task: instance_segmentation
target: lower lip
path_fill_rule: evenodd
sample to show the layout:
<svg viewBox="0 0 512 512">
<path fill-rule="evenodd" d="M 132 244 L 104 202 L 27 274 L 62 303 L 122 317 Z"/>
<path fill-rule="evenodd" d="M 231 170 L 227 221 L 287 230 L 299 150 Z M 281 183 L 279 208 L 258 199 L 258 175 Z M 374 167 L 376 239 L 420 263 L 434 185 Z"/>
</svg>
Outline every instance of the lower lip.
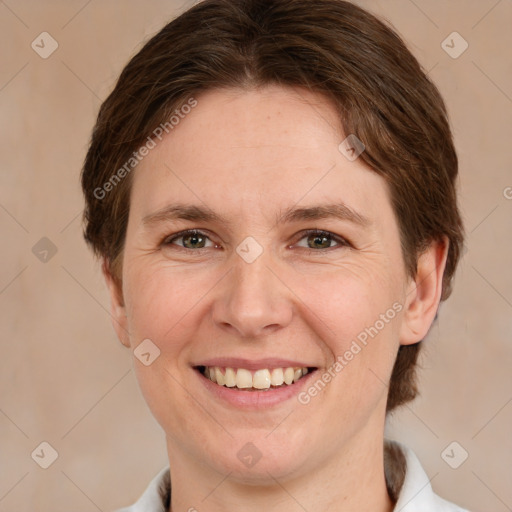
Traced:
<svg viewBox="0 0 512 512">
<path fill-rule="evenodd" d="M 312 371 L 297 381 L 290 385 L 285 385 L 278 388 L 271 388 L 267 391 L 246 391 L 219 385 L 213 382 L 196 369 L 193 370 L 208 391 L 221 400 L 226 402 L 238 408 L 251 409 L 263 409 L 283 402 L 297 396 L 307 383 L 310 378 L 317 370 Z"/>
</svg>

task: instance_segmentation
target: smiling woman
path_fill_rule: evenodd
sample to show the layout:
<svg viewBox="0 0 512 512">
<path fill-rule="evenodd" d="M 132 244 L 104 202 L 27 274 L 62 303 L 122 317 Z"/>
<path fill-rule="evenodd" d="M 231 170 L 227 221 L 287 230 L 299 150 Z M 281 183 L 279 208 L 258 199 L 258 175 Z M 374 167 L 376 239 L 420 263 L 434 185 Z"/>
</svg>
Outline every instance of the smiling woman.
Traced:
<svg viewBox="0 0 512 512">
<path fill-rule="evenodd" d="M 113 92 L 102 105 L 82 173 L 87 241 L 103 261 L 103 271 L 111 294 L 113 323 L 120 341 L 133 351 L 136 374 L 145 399 L 165 433 L 170 468 L 164 468 L 130 512 L 192 511 L 208 495 L 207 511 L 245 510 L 313 511 L 462 511 L 435 495 L 415 455 L 403 445 L 384 440 L 385 414 L 416 396 L 415 366 L 420 344 L 434 320 L 440 301 L 448 297 L 464 237 L 456 197 L 457 160 L 442 98 L 397 35 L 379 20 L 351 3 L 337 0 L 204 0 L 164 27 L 125 67 Z M 155 144 L 109 193 L 98 199 L 96 191 L 149 139 Z M 171 131 L 154 133 L 192 98 L 195 104 Z"/>
</svg>

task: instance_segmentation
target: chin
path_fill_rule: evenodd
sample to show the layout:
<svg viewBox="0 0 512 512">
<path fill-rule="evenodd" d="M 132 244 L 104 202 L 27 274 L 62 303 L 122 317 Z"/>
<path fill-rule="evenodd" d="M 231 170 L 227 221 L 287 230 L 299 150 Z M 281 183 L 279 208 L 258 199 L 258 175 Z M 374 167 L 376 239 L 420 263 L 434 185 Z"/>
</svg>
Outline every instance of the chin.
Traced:
<svg viewBox="0 0 512 512">
<path fill-rule="evenodd" d="M 289 432 L 284 432 L 280 437 L 267 428 L 264 432 L 260 429 L 253 435 L 246 431 L 230 439 L 224 449 L 219 450 L 219 444 L 215 445 L 210 453 L 214 454 L 210 463 L 218 471 L 225 475 L 230 474 L 230 480 L 251 485 L 264 485 L 275 484 L 275 478 L 279 481 L 288 479 L 303 473 L 308 465 L 307 461 L 311 459 L 311 455 L 303 449 L 307 446 L 307 439 L 299 435 L 291 436 Z M 200 455 L 204 457 L 204 452 Z"/>
</svg>

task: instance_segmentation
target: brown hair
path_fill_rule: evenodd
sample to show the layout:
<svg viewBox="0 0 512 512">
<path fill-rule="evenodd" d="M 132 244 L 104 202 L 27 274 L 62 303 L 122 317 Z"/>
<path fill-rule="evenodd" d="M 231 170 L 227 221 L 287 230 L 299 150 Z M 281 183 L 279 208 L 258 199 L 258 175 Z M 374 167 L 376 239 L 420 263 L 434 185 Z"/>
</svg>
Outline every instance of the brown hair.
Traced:
<svg viewBox="0 0 512 512">
<path fill-rule="evenodd" d="M 408 275 L 415 275 L 418 255 L 434 240 L 447 236 L 450 243 L 443 283 L 442 301 L 450 295 L 452 279 L 459 259 L 463 241 L 463 227 L 458 209 L 455 186 L 458 164 L 444 103 L 438 91 L 396 33 L 373 15 L 349 2 L 336 0 L 206 0 L 196 5 L 168 24 L 142 47 L 124 68 L 113 91 L 101 106 L 81 176 L 86 203 L 84 215 L 86 240 L 97 254 L 105 259 L 115 279 L 120 283 L 120 266 L 129 211 L 130 169 L 126 165 L 145 141 L 154 140 L 154 130 L 192 97 L 206 90 L 224 87 L 248 88 L 272 84 L 307 88 L 331 99 L 339 112 L 340 122 L 346 134 L 355 134 L 367 147 L 359 157 L 387 181 L 400 232 L 403 255 Z M 390 382 L 387 411 L 416 397 L 415 369 L 420 344 L 400 347 Z"/>
</svg>

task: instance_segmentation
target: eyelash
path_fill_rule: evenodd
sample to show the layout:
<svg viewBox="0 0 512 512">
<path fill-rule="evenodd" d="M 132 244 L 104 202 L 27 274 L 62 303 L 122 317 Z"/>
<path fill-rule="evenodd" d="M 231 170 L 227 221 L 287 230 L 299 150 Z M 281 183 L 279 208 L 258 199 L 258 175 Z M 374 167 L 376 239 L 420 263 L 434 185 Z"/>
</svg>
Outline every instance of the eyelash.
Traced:
<svg viewBox="0 0 512 512">
<path fill-rule="evenodd" d="M 338 245 L 333 247 L 329 247 L 325 249 L 313 249 L 306 247 L 300 247 L 310 253 L 314 253 L 325 252 L 325 251 L 343 247 L 352 247 L 349 241 L 342 237 L 328 231 L 316 229 L 309 229 L 301 232 L 297 242 L 312 235 L 321 237 L 325 237 L 335 241 Z M 198 235 L 210 239 L 210 237 L 205 233 L 196 229 L 189 229 L 175 234 L 165 238 L 161 244 L 165 246 L 175 245 L 180 249 L 187 251 L 199 252 L 202 249 L 208 249 L 211 247 L 206 247 L 195 249 L 193 249 L 182 247 L 172 243 L 173 242 L 188 235 Z"/>
</svg>

